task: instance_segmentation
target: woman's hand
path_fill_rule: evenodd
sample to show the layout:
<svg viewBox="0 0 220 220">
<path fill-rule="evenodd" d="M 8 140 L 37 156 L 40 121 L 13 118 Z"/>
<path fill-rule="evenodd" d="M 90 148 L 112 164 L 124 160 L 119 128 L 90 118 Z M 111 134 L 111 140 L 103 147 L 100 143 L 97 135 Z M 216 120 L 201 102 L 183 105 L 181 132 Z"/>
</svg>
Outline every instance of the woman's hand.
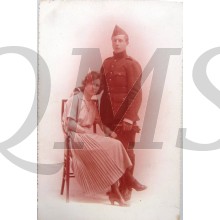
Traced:
<svg viewBox="0 0 220 220">
<path fill-rule="evenodd" d="M 76 126 L 76 133 L 85 133 L 85 129 L 78 124 Z"/>
<path fill-rule="evenodd" d="M 85 133 L 85 129 L 82 127 L 77 123 L 76 122 L 76 121 L 70 118 L 68 118 L 67 123 L 68 130 L 73 131 L 77 133 Z"/>
<path fill-rule="evenodd" d="M 115 138 L 117 137 L 117 134 L 109 128 L 106 126 L 105 125 L 103 129 L 105 134 L 105 135 L 110 137 Z"/>
<path fill-rule="evenodd" d="M 113 138 L 117 138 L 117 134 L 114 132 L 112 132 L 110 136 Z"/>
</svg>

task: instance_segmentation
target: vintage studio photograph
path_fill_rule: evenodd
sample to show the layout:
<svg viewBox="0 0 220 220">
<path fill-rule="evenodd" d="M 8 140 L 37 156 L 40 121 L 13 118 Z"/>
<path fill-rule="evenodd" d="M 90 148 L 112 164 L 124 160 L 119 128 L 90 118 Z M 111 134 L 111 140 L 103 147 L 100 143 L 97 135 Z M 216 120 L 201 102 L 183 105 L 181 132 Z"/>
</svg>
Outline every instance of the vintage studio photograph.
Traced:
<svg viewBox="0 0 220 220">
<path fill-rule="evenodd" d="M 38 127 L 38 220 L 58 220 L 62 219 L 91 220 L 140 220 L 144 219 L 153 220 L 180 220 L 181 206 L 181 190 L 182 161 L 181 140 L 178 133 L 182 121 L 182 4 L 173 2 L 149 1 L 39 1 L 39 52 L 38 105 L 38 114 L 41 118 Z"/>
</svg>

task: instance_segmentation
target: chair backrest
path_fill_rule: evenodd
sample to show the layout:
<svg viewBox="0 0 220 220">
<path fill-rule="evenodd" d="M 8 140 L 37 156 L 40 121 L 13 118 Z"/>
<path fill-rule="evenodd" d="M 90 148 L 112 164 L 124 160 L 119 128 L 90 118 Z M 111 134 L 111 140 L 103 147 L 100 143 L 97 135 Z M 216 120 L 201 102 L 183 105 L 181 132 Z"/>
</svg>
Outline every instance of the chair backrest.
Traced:
<svg viewBox="0 0 220 220">
<path fill-rule="evenodd" d="M 64 128 L 63 115 L 65 105 L 67 101 L 67 99 L 62 99 L 61 108 L 61 123 L 63 132 L 65 136 L 67 135 L 65 129 Z"/>
<path fill-rule="evenodd" d="M 63 115 L 65 103 L 67 102 L 67 99 L 62 99 L 61 110 L 61 120 Z"/>
<path fill-rule="evenodd" d="M 67 101 L 67 99 L 62 99 L 61 104 L 61 123 L 64 136 L 64 155 L 70 155 L 70 156 L 72 155 L 70 151 L 69 150 L 70 150 L 70 146 L 69 145 L 70 141 L 69 137 L 64 128 L 63 114 L 64 112 L 65 105 Z M 67 152 L 68 151 L 68 154 Z"/>
</svg>

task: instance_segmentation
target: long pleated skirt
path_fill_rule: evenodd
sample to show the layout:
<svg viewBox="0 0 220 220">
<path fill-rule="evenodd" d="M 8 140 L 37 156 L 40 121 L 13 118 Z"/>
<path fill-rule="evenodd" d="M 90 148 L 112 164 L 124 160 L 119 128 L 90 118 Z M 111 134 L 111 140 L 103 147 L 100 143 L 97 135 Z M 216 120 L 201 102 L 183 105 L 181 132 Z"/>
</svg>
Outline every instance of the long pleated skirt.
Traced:
<svg viewBox="0 0 220 220">
<path fill-rule="evenodd" d="M 77 180 L 83 189 L 86 194 L 92 194 L 100 192 L 104 192 L 123 175 L 126 169 L 133 165 L 131 162 L 128 155 L 121 142 L 115 139 L 103 136 L 96 134 L 82 134 L 71 132 L 72 149 L 71 149 L 73 157 L 72 163 L 72 167 L 74 171 Z"/>
</svg>

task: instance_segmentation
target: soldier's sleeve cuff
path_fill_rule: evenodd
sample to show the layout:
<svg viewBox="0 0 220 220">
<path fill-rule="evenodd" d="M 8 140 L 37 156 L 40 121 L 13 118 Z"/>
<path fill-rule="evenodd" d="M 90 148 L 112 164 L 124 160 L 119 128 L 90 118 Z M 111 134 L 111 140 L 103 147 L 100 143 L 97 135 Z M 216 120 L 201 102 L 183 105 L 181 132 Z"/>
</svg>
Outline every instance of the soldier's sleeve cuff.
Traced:
<svg viewBox="0 0 220 220">
<path fill-rule="evenodd" d="M 129 119 L 125 118 L 124 117 L 123 121 L 129 123 L 129 124 L 133 124 L 133 121 Z"/>
</svg>

